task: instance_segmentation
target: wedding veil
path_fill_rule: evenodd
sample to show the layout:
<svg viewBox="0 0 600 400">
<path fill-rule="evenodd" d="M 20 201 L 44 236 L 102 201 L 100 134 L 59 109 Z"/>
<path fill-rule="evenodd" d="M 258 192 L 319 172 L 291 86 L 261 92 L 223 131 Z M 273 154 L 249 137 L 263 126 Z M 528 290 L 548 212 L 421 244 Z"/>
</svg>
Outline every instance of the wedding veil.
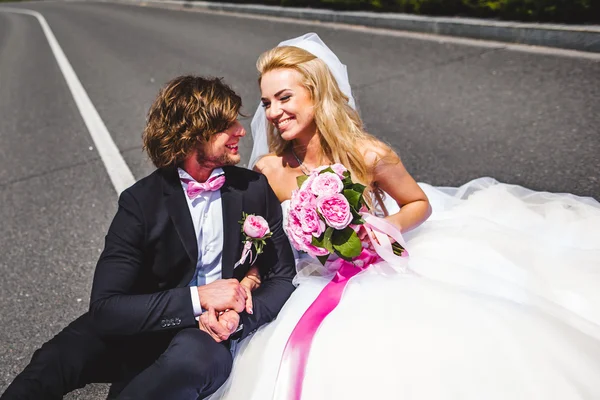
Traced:
<svg viewBox="0 0 600 400">
<path fill-rule="evenodd" d="M 287 40 L 279 43 L 278 47 L 285 46 L 292 46 L 304 49 L 325 62 L 337 82 L 340 89 L 349 99 L 349 105 L 356 110 L 355 102 L 352 95 L 346 67 L 319 37 L 316 33 L 308 33 L 299 37 Z M 248 166 L 249 169 L 253 168 L 259 158 L 269 153 L 267 137 L 267 121 L 265 111 L 260 103 L 251 122 L 252 137 L 254 143 Z"/>
</svg>

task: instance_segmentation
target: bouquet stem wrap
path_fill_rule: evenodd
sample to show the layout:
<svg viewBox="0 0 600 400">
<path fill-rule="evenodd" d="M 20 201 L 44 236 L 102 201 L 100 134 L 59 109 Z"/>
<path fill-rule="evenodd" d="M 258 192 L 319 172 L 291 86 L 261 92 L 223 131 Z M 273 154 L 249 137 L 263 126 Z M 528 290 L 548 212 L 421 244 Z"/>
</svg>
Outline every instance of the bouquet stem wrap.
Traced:
<svg viewBox="0 0 600 400">
<path fill-rule="evenodd" d="M 366 213 L 360 214 L 365 221 L 364 226 L 367 230 L 375 253 L 364 249 L 360 256 L 349 262 L 340 258 L 333 261 L 331 267 L 338 270 L 335 275 L 305 312 L 295 327 L 287 341 L 279 368 L 277 381 L 283 384 L 283 387 L 288 388 L 289 392 L 284 394 L 283 398 L 291 400 L 300 400 L 302 396 L 302 389 L 305 371 L 313 339 L 319 327 L 327 316 L 336 308 L 350 279 L 376 262 L 382 259 L 390 263 L 403 264 L 408 253 L 404 252 L 402 256 L 395 255 L 392 248 L 390 237 L 406 248 L 405 243 L 399 230 L 394 226 L 385 220 Z"/>
</svg>

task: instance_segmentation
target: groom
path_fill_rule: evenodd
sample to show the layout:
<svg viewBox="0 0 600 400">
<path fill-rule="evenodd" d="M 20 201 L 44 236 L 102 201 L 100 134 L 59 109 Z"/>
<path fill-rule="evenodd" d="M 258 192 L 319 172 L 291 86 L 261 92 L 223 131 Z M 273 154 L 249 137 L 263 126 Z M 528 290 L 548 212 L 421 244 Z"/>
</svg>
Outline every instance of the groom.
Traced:
<svg viewBox="0 0 600 400">
<path fill-rule="evenodd" d="M 237 120 L 241 98 L 219 79 L 184 76 L 173 80 L 164 87 L 150 109 L 143 137 L 144 147 L 158 170 L 121 193 L 117 212 L 106 236 L 105 247 L 95 271 L 89 312 L 83 315 L 35 352 L 30 363 L 8 388 L 1 399 L 61 399 L 64 394 L 92 382 L 125 382 L 117 399 L 194 399 L 207 397 L 224 383 L 231 371 L 232 359 L 228 346 L 231 340 L 244 338 L 275 317 L 293 290 L 292 279 L 295 272 L 293 254 L 282 228 L 282 217 L 279 202 L 263 175 L 233 166 L 239 162 L 238 143 L 246 132 Z M 243 213 L 263 216 L 268 221 L 272 235 L 258 260 L 262 284 L 253 294 L 251 307 L 246 307 L 246 293 L 239 283 L 250 267 L 248 261 L 236 267 L 242 252 L 242 236 L 239 222 Z"/>
</svg>

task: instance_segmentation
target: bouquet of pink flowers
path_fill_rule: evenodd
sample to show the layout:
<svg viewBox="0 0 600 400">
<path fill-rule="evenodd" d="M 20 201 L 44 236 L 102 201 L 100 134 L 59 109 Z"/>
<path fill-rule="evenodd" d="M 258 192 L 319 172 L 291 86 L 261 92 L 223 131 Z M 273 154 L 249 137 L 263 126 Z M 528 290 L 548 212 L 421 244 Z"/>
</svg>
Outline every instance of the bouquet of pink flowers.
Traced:
<svg viewBox="0 0 600 400">
<path fill-rule="evenodd" d="M 369 211 L 363 197 L 365 186 L 352 181 L 350 172 L 341 164 L 334 164 L 329 166 L 322 166 L 316 169 L 309 176 L 301 176 L 297 178 L 299 189 L 293 191 L 291 200 L 289 217 L 287 221 L 287 230 L 291 243 L 297 250 L 306 252 L 311 255 L 317 257 L 323 265 L 332 253 L 345 260 L 350 261 L 361 254 L 363 246 L 357 233 L 361 225 L 366 223 L 360 214 Z M 404 248 L 398 243 L 392 243 L 393 250 L 396 255 L 402 255 Z"/>
</svg>

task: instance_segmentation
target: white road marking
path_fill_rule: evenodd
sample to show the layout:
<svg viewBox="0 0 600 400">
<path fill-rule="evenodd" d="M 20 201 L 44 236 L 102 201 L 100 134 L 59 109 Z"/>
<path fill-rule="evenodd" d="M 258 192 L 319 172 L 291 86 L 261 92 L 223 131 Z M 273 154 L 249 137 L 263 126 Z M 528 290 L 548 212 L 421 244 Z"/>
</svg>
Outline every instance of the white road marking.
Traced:
<svg viewBox="0 0 600 400">
<path fill-rule="evenodd" d="M 135 182 L 135 178 L 123 158 L 101 118 L 77 76 L 44 17 L 38 12 L 30 10 L 0 7 L 0 12 L 9 12 L 29 15 L 37 18 L 40 24 L 69 88 L 103 162 L 115 189 L 119 194 Z"/>
</svg>

